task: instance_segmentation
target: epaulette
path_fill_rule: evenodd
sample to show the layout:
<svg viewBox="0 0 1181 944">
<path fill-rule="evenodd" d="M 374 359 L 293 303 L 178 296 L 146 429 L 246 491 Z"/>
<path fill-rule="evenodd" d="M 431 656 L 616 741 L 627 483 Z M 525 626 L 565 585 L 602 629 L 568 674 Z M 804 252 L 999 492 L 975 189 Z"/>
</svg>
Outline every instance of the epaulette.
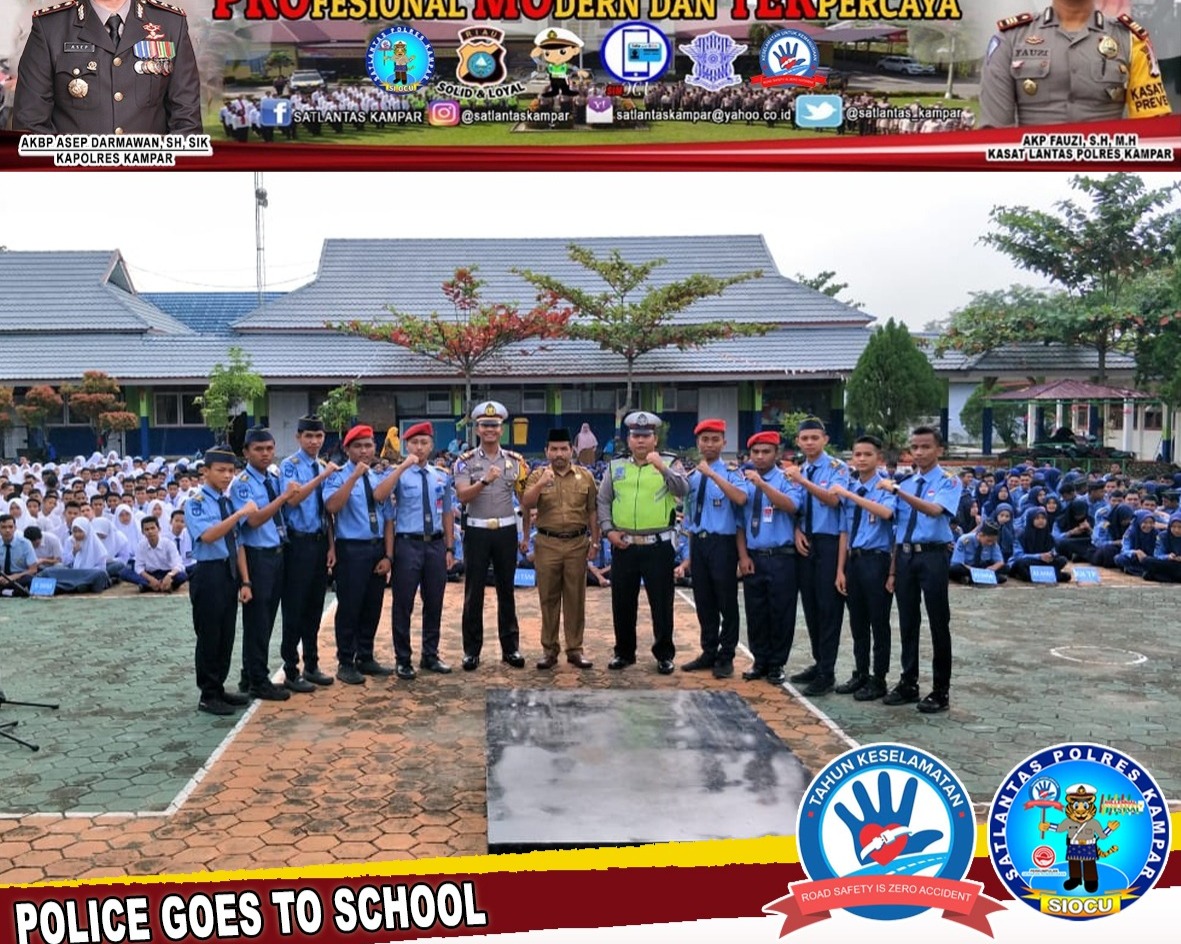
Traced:
<svg viewBox="0 0 1181 944">
<path fill-rule="evenodd" d="M 169 11 L 177 14 L 181 16 L 187 16 L 186 10 L 160 0 L 143 0 L 147 5 Z"/>
<path fill-rule="evenodd" d="M 48 14 L 76 7 L 81 0 L 64 0 L 66 1 L 34 11 L 32 15 L 34 18 Z"/>
<path fill-rule="evenodd" d="M 960 543 L 965 544 L 970 543 L 972 537 L 972 533 L 967 533 L 969 534 L 965 534 L 959 539 Z"/>
<path fill-rule="evenodd" d="M 1121 14 L 1116 20 L 1131 32 L 1138 38 L 1144 41 L 1149 40 L 1149 34 L 1147 30 L 1139 24 L 1128 14 Z"/>
<path fill-rule="evenodd" d="M 238 476 L 238 480 L 242 482 L 249 482 L 249 478 L 247 472 L 243 472 Z"/>
<path fill-rule="evenodd" d="M 514 451 L 505 449 L 506 450 L 502 450 L 506 455 L 527 466 L 527 463 L 522 454 Z"/>
<path fill-rule="evenodd" d="M 460 460 L 465 460 L 469 459 L 475 455 L 478 450 L 474 448 L 460 454 L 458 458 Z"/>
<path fill-rule="evenodd" d="M 1004 18 L 997 21 L 997 28 L 1002 32 L 1024 25 L 1031 23 L 1035 17 L 1030 13 L 1026 12 L 1018 15 Z"/>
</svg>

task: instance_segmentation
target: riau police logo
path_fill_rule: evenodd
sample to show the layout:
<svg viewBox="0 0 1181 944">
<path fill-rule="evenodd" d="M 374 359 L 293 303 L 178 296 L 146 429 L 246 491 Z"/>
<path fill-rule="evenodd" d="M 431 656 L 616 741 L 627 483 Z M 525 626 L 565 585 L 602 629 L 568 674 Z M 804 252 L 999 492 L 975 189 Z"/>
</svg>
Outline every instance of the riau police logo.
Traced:
<svg viewBox="0 0 1181 944">
<path fill-rule="evenodd" d="M 1005 778 L 990 807 L 988 823 L 990 857 L 999 877 L 1016 897 L 1042 913 L 1065 919 L 1087 920 L 1117 913 L 1138 899 L 1156 883 L 1166 863 L 1170 841 L 1168 806 L 1152 776 L 1135 760 L 1110 747 L 1086 743 L 1070 743 L 1053 746 L 1027 758 Z"/>
<path fill-rule="evenodd" d="M 378 88 L 396 94 L 409 94 L 415 92 L 432 77 L 435 65 L 433 48 L 425 36 L 415 29 L 400 26 L 387 28 L 378 32 L 371 41 L 366 56 L 366 65 L 369 76 Z"/>
<path fill-rule="evenodd" d="M 791 883 L 789 895 L 765 905 L 763 911 L 786 916 L 781 936 L 827 918 L 834 908 L 875 920 L 895 920 L 916 915 L 930 908 L 942 909 L 944 917 L 989 934 L 987 915 L 1004 907 L 981 893 L 982 884 L 964 881 L 971 863 L 975 840 L 975 824 L 970 797 L 959 778 L 939 759 L 910 745 L 880 742 L 850 751 L 833 760 L 812 780 L 800 803 L 796 832 L 800 860 L 809 881 Z"/>
<path fill-rule="evenodd" d="M 505 35 L 503 30 L 487 26 L 475 26 L 458 31 L 459 44 L 456 77 L 462 85 L 478 87 L 497 84 L 503 81 L 506 75 L 504 39 Z"/>
</svg>

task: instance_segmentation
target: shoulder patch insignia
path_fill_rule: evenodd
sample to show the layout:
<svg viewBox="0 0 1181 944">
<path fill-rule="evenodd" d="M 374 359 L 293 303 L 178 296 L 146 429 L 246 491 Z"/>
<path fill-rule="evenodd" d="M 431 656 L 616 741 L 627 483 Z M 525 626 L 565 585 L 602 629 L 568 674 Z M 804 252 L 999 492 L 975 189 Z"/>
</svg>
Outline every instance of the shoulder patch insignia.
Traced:
<svg viewBox="0 0 1181 944">
<path fill-rule="evenodd" d="M 66 2 L 59 3 L 37 10 L 32 13 L 32 17 L 39 17 L 48 14 L 74 8 L 78 4 L 79 0 L 66 0 Z"/>
<path fill-rule="evenodd" d="M 238 487 L 237 493 L 239 497 L 243 499 L 249 499 L 250 495 L 250 490 L 248 485 L 243 484 Z"/>
<path fill-rule="evenodd" d="M 1121 15 L 1117 18 L 1118 22 L 1131 32 L 1138 38 L 1142 40 L 1146 40 L 1150 37 L 1148 31 L 1134 20 L 1130 15 L 1125 13 Z"/>
<path fill-rule="evenodd" d="M 1031 23 L 1034 18 L 1029 12 L 1001 19 L 997 21 L 997 28 L 1002 32 L 1024 25 Z"/>
<path fill-rule="evenodd" d="M 248 482 L 249 480 L 247 472 L 242 472 L 238 477 L 240 482 Z"/>
<path fill-rule="evenodd" d="M 166 10 L 177 14 L 181 16 L 187 16 L 186 11 L 181 8 L 161 0 L 142 0 L 149 6 Z"/>
</svg>

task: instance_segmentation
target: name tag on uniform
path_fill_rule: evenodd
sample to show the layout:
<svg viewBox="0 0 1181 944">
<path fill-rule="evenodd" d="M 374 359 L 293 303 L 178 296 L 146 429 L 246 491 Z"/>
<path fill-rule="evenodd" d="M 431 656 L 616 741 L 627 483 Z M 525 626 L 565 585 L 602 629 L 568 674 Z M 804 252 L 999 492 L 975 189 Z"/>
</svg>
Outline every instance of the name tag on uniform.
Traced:
<svg viewBox="0 0 1181 944">
<path fill-rule="evenodd" d="M 990 569 L 984 568 L 970 567 L 970 572 L 973 585 L 989 585 L 994 586 L 998 585 L 997 576 L 996 572 Z"/>
<path fill-rule="evenodd" d="M 443 498 L 438 498 L 435 502 L 435 514 L 440 517 L 443 513 Z"/>
<path fill-rule="evenodd" d="M 1029 569 L 1031 582 L 1056 585 L 1058 581 L 1056 571 L 1052 566 L 1042 565 L 1032 565 Z"/>
<path fill-rule="evenodd" d="M 63 43 L 63 51 L 67 53 L 92 53 L 96 51 L 96 47 L 94 43 L 74 42 L 68 41 Z"/>
<path fill-rule="evenodd" d="M 767 505 L 764 505 L 761 511 L 762 519 L 763 523 L 769 523 L 773 520 L 774 510 L 774 506 L 768 503 Z"/>
<path fill-rule="evenodd" d="M 721 508 L 724 500 L 715 498 L 712 502 L 713 507 L 717 508 Z"/>
</svg>

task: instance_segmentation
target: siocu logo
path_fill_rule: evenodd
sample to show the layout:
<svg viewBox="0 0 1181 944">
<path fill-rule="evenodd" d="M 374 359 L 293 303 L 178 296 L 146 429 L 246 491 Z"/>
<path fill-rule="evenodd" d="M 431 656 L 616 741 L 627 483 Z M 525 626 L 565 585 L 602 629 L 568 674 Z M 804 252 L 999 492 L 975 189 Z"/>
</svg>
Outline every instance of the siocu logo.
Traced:
<svg viewBox="0 0 1181 944">
<path fill-rule="evenodd" d="M 268 127 L 286 127 L 292 124 L 292 108 L 290 100 L 286 99 L 264 98 L 259 105 L 260 114 L 259 119 L 261 125 Z"/>
</svg>

